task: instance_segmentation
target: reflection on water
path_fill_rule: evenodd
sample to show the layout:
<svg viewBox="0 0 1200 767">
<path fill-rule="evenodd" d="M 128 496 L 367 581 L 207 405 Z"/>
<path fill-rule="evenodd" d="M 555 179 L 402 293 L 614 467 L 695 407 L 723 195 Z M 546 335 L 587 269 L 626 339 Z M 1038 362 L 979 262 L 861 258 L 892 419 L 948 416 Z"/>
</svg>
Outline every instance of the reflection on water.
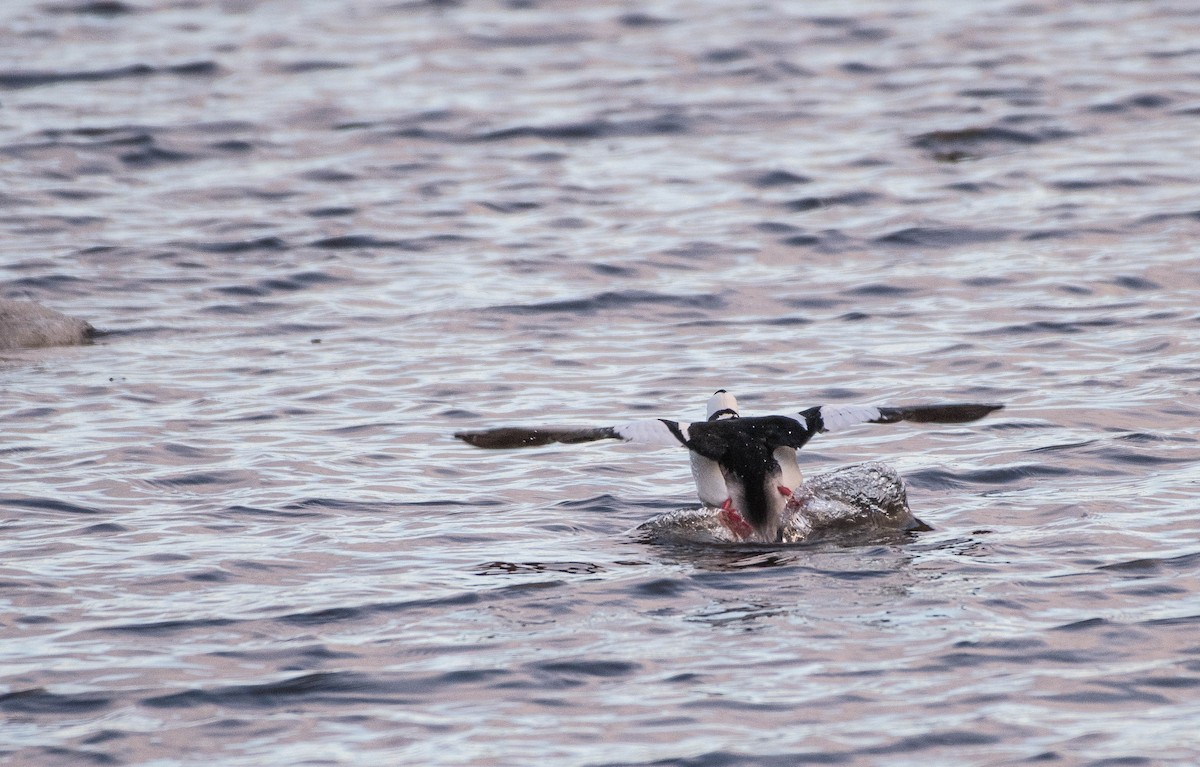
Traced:
<svg viewBox="0 0 1200 767">
<path fill-rule="evenodd" d="M 147 2 L 5 4 L 6 55 L 0 58 L 0 300 L 33 300 L 104 330 L 94 345 L 0 352 L 3 488 L 0 492 L 0 760 L 16 763 L 427 764 L 638 764 L 953 763 L 1192 764 L 1196 760 L 1195 537 L 1197 208 L 1190 168 L 1197 153 L 1196 13 L 1189 3 L 946 3 L 641 4 L 534 2 L 197 5 Z M 693 418 L 715 388 L 734 390 L 747 412 L 784 412 L 834 402 L 1006 401 L 1004 417 L 962 427 L 881 427 L 819 437 L 800 454 L 806 474 L 875 459 L 902 472 L 914 512 L 934 528 L 908 536 L 781 547 L 647 543 L 629 531 L 693 498 L 685 460 L 621 445 L 482 455 L 451 440 L 453 431 L 498 423 L 595 423 L 653 416 Z"/>
</svg>

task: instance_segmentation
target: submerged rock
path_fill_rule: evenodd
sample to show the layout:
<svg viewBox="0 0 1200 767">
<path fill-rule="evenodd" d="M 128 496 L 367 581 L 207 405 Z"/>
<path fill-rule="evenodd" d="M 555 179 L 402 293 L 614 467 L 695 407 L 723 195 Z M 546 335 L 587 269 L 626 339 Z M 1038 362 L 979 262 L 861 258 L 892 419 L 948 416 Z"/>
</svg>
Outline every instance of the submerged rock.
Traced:
<svg viewBox="0 0 1200 767">
<path fill-rule="evenodd" d="M 95 335 L 95 330 L 89 323 L 66 315 L 31 301 L 0 299 L 0 350 L 84 344 Z"/>
<path fill-rule="evenodd" d="M 878 462 L 868 462 L 813 476 L 802 484 L 788 505 L 780 543 L 796 543 L 831 537 L 874 538 L 882 534 L 930 529 L 912 514 L 908 506 L 904 481 L 892 467 Z M 681 509 L 658 515 L 639 526 L 635 531 L 651 540 L 708 543 L 742 543 L 747 541 L 725 523 L 720 509 L 703 507 L 698 509 Z"/>
</svg>

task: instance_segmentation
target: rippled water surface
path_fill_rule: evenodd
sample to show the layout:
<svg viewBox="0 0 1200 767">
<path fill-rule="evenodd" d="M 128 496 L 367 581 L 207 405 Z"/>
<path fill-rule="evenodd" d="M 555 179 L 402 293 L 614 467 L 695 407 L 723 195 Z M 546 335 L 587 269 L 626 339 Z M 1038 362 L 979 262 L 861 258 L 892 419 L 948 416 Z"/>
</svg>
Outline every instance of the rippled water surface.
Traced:
<svg viewBox="0 0 1200 767">
<path fill-rule="evenodd" d="M 1200 12 L 1194 2 L 591 2 L 15 2 L 0 9 L 0 297 L 37 300 L 105 331 L 94 345 L 4 352 L 0 365 L 0 761 L 13 764 L 304 765 L 1194 765 L 1200 757 L 1200 482 L 1198 437 Z M 650 516 L 695 503 L 685 455 L 608 444 L 490 453 L 454 442 L 454 430 L 504 424 L 603 424 L 653 416 L 694 418 L 716 387 L 736 392 L 746 412 L 770 413 L 835 402 L 1005 401 L 1008 410 L 975 425 L 869 427 L 819 438 L 800 454 L 806 472 L 880 459 L 906 476 L 912 510 L 935 529 L 892 540 L 737 548 L 646 543 L 630 532 Z"/>
</svg>

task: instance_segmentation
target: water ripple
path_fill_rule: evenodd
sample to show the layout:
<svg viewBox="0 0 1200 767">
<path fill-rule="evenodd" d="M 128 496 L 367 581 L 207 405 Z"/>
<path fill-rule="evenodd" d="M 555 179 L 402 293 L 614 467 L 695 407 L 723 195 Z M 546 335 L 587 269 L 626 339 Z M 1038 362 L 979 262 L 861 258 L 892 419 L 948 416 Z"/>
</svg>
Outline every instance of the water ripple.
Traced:
<svg viewBox="0 0 1200 767">
<path fill-rule="evenodd" d="M 137 64 L 111 69 L 72 71 L 14 71 L 0 72 L 0 88 L 9 89 L 24 89 L 71 82 L 93 82 L 133 78 L 140 78 L 162 74 L 184 76 L 211 76 L 219 71 L 217 64 L 211 61 L 196 61 L 180 64 L 156 67 L 145 64 Z"/>
</svg>

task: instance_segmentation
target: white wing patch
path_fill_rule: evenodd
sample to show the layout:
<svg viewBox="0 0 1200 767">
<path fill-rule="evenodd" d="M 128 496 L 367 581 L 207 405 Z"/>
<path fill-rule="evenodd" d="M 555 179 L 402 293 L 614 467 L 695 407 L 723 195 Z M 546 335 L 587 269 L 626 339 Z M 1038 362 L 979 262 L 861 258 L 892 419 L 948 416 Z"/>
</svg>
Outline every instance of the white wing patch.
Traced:
<svg viewBox="0 0 1200 767">
<path fill-rule="evenodd" d="M 820 410 L 820 416 L 826 431 L 837 431 L 858 424 L 877 421 L 881 418 L 881 412 L 877 407 L 858 405 L 844 405 L 840 406 L 823 406 Z"/>
<path fill-rule="evenodd" d="M 654 420 L 637 421 L 614 427 L 613 431 L 622 439 L 626 441 L 660 447 L 677 447 L 684 446 L 684 442 L 689 439 L 687 425 L 671 423 L 679 430 L 679 436 L 675 434 L 665 420 L 656 419 Z"/>
</svg>

